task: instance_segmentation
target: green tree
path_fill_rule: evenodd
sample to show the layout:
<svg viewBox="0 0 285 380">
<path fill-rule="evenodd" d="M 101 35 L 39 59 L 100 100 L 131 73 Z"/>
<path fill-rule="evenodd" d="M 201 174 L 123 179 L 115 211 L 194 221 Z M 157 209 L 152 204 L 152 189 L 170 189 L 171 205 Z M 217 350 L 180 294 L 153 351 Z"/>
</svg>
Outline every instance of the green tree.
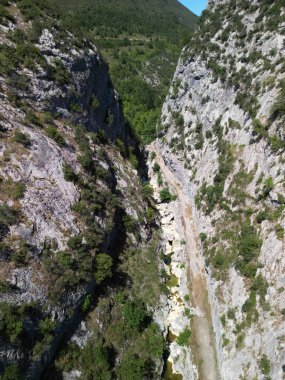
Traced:
<svg viewBox="0 0 285 380">
<path fill-rule="evenodd" d="M 107 278 L 112 276 L 112 270 L 113 262 L 112 258 L 109 255 L 101 253 L 103 254 L 98 254 L 95 259 L 95 275 L 96 281 L 99 285 L 100 284 Z"/>
<path fill-rule="evenodd" d="M 122 380 L 142 380 L 147 375 L 147 371 L 146 364 L 143 359 L 141 359 L 138 355 L 126 354 L 123 358 L 118 370 L 119 379 Z"/>
<path fill-rule="evenodd" d="M 90 341 L 84 349 L 82 355 L 82 363 L 83 377 L 82 375 L 83 380 L 110 380 L 111 378 L 110 366 L 107 349 L 100 346 L 94 346 Z"/>
<path fill-rule="evenodd" d="M 123 309 L 123 313 L 127 326 L 128 326 L 132 329 L 137 331 L 141 331 L 143 327 L 146 316 L 147 316 L 144 304 L 141 301 L 137 300 L 132 301 L 128 300 L 124 306 Z"/>
<path fill-rule="evenodd" d="M 18 365 L 10 365 L 5 368 L 3 373 L 1 377 L 2 380 L 18 380 L 20 379 L 20 375 L 19 370 L 17 366 Z"/>
<path fill-rule="evenodd" d="M 175 198 L 170 192 L 168 188 L 165 188 L 160 191 L 160 198 L 162 203 L 168 203 L 175 199 Z"/>
</svg>

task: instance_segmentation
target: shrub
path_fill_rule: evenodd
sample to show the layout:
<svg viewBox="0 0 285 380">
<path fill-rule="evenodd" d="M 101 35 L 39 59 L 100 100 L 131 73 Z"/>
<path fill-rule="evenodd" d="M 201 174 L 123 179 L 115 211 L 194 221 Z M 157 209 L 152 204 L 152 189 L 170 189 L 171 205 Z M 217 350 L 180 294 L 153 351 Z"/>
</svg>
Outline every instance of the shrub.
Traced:
<svg viewBox="0 0 285 380">
<path fill-rule="evenodd" d="M 176 197 L 171 194 L 168 188 L 165 188 L 160 191 L 160 199 L 162 203 L 168 203 L 176 199 Z"/>
<path fill-rule="evenodd" d="M 18 368 L 17 365 L 10 365 L 5 368 L 3 373 L 1 377 L 2 380 L 19 380 L 20 378 L 20 373 Z"/>
<path fill-rule="evenodd" d="M 84 298 L 81 308 L 83 312 L 84 312 L 88 311 L 90 307 L 92 302 L 92 298 L 91 294 L 89 294 Z"/>
<path fill-rule="evenodd" d="M 25 123 L 28 125 L 32 124 L 36 125 L 40 127 L 42 126 L 42 122 L 41 121 L 35 113 L 35 112 L 31 110 L 29 111 L 28 111 L 25 117 Z"/>
<path fill-rule="evenodd" d="M 142 358 L 141 358 L 137 355 L 130 354 L 126 354 L 123 358 L 118 370 L 119 379 L 122 380 L 143 380 L 147 374 L 146 364 Z"/>
<path fill-rule="evenodd" d="M 76 182 L 78 178 L 73 169 L 69 164 L 65 163 L 63 166 L 63 171 L 65 181 Z"/>
<path fill-rule="evenodd" d="M 105 254 L 97 254 L 95 260 L 95 275 L 96 281 L 99 285 L 100 284 L 107 278 L 112 276 L 112 271 L 113 261 L 111 257 L 109 255 Z"/>
<path fill-rule="evenodd" d="M 264 198 L 268 197 L 270 193 L 273 189 L 274 187 L 274 183 L 272 177 L 267 178 L 264 182 L 263 192 L 262 194 L 263 198 Z"/>
<path fill-rule="evenodd" d="M 138 300 L 133 300 L 135 301 L 128 300 L 124 306 L 123 309 L 123 313 L 126 324 L 130 329 L 137 331 L 142 331 L 144 326 L 145 321 L 147 316 L 145 307 L 143 303 L 142 302 Z"/>
<path fill-rule="evenodd" d="M 211 131 L 209 130 L 207 130 L 205 134 L 206 138 L 209 139 L 213 137 L 211 136 L 213 136 Z"/>
<path fill-rule="evenodd" d="M 153 190 L 152 186 L 148 183 L 147 183 L 143 185 L 142 192 L 142 196 L 146 198 L 152 197 L 153 195 Z"/>
<path fill-rule="evenodd" d="M 279 224 L 275 226 L 275 231 L 278 239 L 281 240 L 284 238 L 284 227 L 283 229 L 282 225 Z"/>
<path fill-rule="evenodd" d="M 0 183 L 0 190 L 2 193 L 3 194 L 14 200 L 18 200 L 22 198 L 24 195 L 25 190 L 26 188 L 24 184 L 20 182 L 15 182 L 9 179 L 8 180 L 2 181 Z"/>
<path fill-rule="evenodd" d="M 257 263 L 253 262 L 245 263 L 246 262 L 241 262 L 237 264 L 237 268 L 243 276 L 250 278 L 254 278 L 256 274 L 258 267 Z"/>
<path fill-rule="evenodd" d="M 11 191 L 11 196 L 13 200 L 18 200 L 22 198 L 23 198 L 26 188 L 25 184 L 24 184 L 20 182 L 15 182 L 14 185 L 12 193 Z"/>
<path fill-rule="evenodd" d="M 16 211 L 5 203 L 1 205 L 0 206 L 0 222 L 4 224 L 12 225 L 16 223 L 18 220 L 18 215 Z"/>
<path fill-rule="evenodd" d="M 61 134 L 58 131 L 56 127 L 52 126 L 48 126 L 45 130 L 46 133 L 48 137 L 54 140 L 58 145 L 63 146 L 65 145 L 65 141 Z"/>
<path fill-rule="evenodd" d="M 238 246 L 239 252 L 239 253 L 243 258 L 244 261 L 248 263 L 249 262 L 255 258 L 258 253 L 258 251 L 261 247 L 262 245 L 262 241 L 258 236 L 256 230 L 253 226 L 250 225 L 250 222 L 247 222 L 242 225 L 241 233 Z"/>
<path fill-rule="evenodd" d="M 188 346 L 190 343 L 191 332 L 189 328 L 187 326 L 179 335 L 176 339 L 177 344 L 181 346 Z"/>
<path fill-rule="evenodd" d="M 202 243 L 207 239 L 207 235 L 204 233 L 200 233 L 199 236 Z"/>
<path fill-rule="evenodd" d="M 131 233 L 132 232 L 133 232 L 135 224 L 136 226 L 136 221 L 132 215 L 126 214 L 123 217 L 123 223 L 125 228 L 127 232 Z"/>
<path fill-rule="evenodd" d="M 108 352 L 106 348 L 100 346 L 96 346 L 90 342 L 85 347 L 82 353 L 82 361 L 83 379 L 86 380 L 92 379 L 105 380 L 110 380 L 111 378 L 110 365 L 109 361 Z"/>
<path fill-rule="evenodd" d="M 45 337 L 47 335 L 51 334 L 54 330 L 56 326 L 56 321 L 53 320 L 49 318 L 44 318 L 46 319 L 41 320 L 39 324 L 40 333 Z"/>
<path fill-rule="evenodd" d="M 54 59 L 52 63 L 53 66 L 49 66 L 48 71 L 48 75 L 50 80 L 54 80 L 56 82 L 60 85 L 65 85 L 69 84 L 72 79 L 72 75 L 64 64 L 60 59 Z"/>
<path fill-rule="evenodd" d="M 28 256 L 30 252 L 30 246 L 27 242 L 23 241 L 22 241 L 19 248 L 11 253 L 11 255 L 10 259 L 15 262 L 19 265 L 26 265 L 28 260 Z"/>
<path fill-rule="evenodd" d="M 71 254 L 61 251 L 59 251 L 56 256 L 56 261 L 62 266 L 66 268 L 71 268 L 73 266 L 74 260 Z"/>
<path fill-rule="evenodd" d="M 151 323 L 148 327 L 145 334 L 146 338 L 146 345 L 148 352 L 149 355 L 153 358 L 161 358 L 163 354 L 164 350 L 164 340 L 159 327 L 156 323 Z"/>
<path fill-rule="evenodd" d="M 15 343 L 19 337 L 23 330 L 23 322 L 22 317 L 18 315 L 17 311 L 14 307 L 7 303 L 1 303 L 0 306 L 0 329 L 1 335 L 5 337 L 6 340 L 12 343 Z"/>
<path fill-rule="evenodd" d="M 270 371 L 270 362 L 266 354 L 264 354 L 261 359 L 260 362 L 260 368 L 263 374 L 265 375 L 269 375 Z"/>
<path fill-rule="evenodd" d="M 276 152 L 282 149 L 283 151 L 285 148 L 285 141 L 284 141 L 277 136 L 270 136 L 269 139 L 270 146 L 273 152 Z"/>
<path fill-rule="evenodd" d="M 95 110 L 96 110 L 100 107 L 100 103 L 99 99 L 95 96 L 94 96 L 91 102 L 91 107 Z"/>
<path fill-rule="evenodd" d="M 30 146 L 31 142 L 29 137 L 25 134 L 19 131 L 15 131 L 14 136 L 14 141 L 18 143 L 19 143 L 25 147 L 26 147 Z"/>
<path fill-rule="evenodd" d="M 160 171 L 160 167 L 158 163 L 155 163 L 153 166 L 153 171 L 156 173 Z"/>
</svg>

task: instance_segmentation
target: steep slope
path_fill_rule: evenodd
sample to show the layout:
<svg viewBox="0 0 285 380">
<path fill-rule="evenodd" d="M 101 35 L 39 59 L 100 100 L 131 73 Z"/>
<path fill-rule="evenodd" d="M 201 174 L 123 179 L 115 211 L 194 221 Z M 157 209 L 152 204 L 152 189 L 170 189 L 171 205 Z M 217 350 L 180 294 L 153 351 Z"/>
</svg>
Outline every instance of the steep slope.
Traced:
<svg viewBox="0 0 285 380">
<path fill-rule="evenodd" d="M 167 94 L 179 55 L 182 48 L 181 41 L 187 37 L 197 23 L 197 17 L 175 0 L 135 1 L 126 0 L 120 1 L 70 1 L 40 0 L 36 2 L 29 0 L 18 0 L 18 4 L 27 20 L 35 20 L 37 25 L 44 21 L 40 15 L 43 11 L 60 20 L 60 26 L 71 31 L 81 39 L 88 38 L 99 48 L 110 67 L 111 75 L 122 100 L 125 117 L 137 134 L 137 138 L 145 142 L 151 142 L 155 137 L 155 125 L 160 113 L 162 104 Z"/>
<path fill-rule="evenodd" d="M 164 342 L 157 325 L 152 322 L 152 314 L 158 300 L 161 280 L 158 271 L 158 237 L 154 234 L 156 214 L 148 186 L 142 183 L 135 168 L 138 162 L 133 141 L 125 120 L 105 63 L 94 45 L 89 40 L 81 40 L 61 27 L 47 14 L 42 14 L 44 24 L 26 22 L 16 4 L 2 1 L 5 10 L 1 14 L 0 37 L 0 131 L 1 142 L 0 165 L 0 229 L 1 233 L 0 252 L 0 372 L 2 380 L 56 378 L 66 371 L 67 378 L 75 378 L 68 373 L 73 370 L 84 378 L 97 377 L 103 373 L 105 379 L 120 375 L 155 378 L 161 373 Z M 67 343 L 86 318 L 92 319 L 93 314 L 95 322 L 89 325 L 84 343 L 76 346 Z M 65 349 L 54 366 L 53 361 L 62 345 Z M 148 275 L 141 275 L 146 267 Z"/>
<path fill-rule="evenodd" d="M 192 30 L 197 21 L 197 17 L 176 0 L 158 0 L 141 2 L 137 0 L 123 0 L 119 2 L 113 0 L 106 2 L 102 0 L 95 1 L 89 0 L 84 0 L 79 3 L 73 0 L 57 1 L 56 3 L 65 22 L 70 23 L 70 27 L 78 29 L 85 28 L 89 24 L 89 29 L 95 28 L 99 35 L 113 37 L 124 34 L 135 35 L 144 35 L 148 37 L 154 36 L 162 36 L 177 41 L 181 29 L 188 30 L 182 27 L 185 26 Z M 76 18 L 76 24 L 73 23 Z"/>
<path fill-rule="evenodd" d="M 283 377 L 285 360 L 284 343 L 285 324 L 284 319 L 284 206 L 285 202 L 284 173 L 285 144 L 284 131 L 284 2 L 226 0 L 222 2 L 210 1 L 200 21 L 199 27 L 189 45 L 184 49 L 175 74 L 171 89 L 163 108 L 156 151 L 161 153 L 166 165 L 191 202 L 193 222 L 200 235 L 201 253 L 205 260 L 208 292 L 216 341 L 216 348 L 219 367 L 222 379 L 236 378 L 257 379 L 267 378 L 278 379 Z M 194 294 L 192 300 L 195 307 Z M 191 253 L 189 257 L 191 268 Z"/>
</svg>

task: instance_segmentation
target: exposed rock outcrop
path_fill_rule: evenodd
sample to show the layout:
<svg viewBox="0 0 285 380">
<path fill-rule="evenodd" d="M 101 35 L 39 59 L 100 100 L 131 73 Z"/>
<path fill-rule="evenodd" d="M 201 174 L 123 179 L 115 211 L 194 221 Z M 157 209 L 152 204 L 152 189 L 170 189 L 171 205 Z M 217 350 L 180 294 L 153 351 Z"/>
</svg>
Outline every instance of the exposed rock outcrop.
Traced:
<svg viewBox="0 0 285 380">
<path fill-rule="evenodd" d="M 284 98 L 283 34 L 284 26 L 284 10 L 280 2 L 269 3 L 261 1 L 246 2 L 238 1 L 211 1 L 189 46 L 184 49 L 175 74 L 172 87 L 163 108 L 158 142 L 164 161 L 191 201 L 193 219 L 200 236 L 207 273 L 208 291 L 216 342 L 218 362 L 222 379 L 236 378 L 259 379 L 269 376 L 273 379 L 282 379 L 285 359 L 284 340 L 285 325 L 284 320 L 284 154 L 285 146 L 282 103 Z"/>
</svg>

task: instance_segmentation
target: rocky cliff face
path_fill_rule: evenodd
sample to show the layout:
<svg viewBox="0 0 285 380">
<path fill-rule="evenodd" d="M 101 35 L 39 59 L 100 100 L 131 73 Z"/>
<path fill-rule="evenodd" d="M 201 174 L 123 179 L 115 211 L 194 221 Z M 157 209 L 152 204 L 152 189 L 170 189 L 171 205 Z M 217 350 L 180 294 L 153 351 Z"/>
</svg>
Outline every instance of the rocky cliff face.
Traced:
<svg viewBox="0 0 285 380">
<path fill-rule="evenodd" d="M 205 260 L 208 292 L 211 307 L 212 321 L 216 338 L 216 347 L 220 376 L 224 379 L 234 378 L 259 379 L 265 378 L 280 379 L 284 376 L 285 353 L 284 346 L 285 327 L 284 314 L 284 266 L 284 208 L 285 202 L 284 171 L 285 147 L 284 124 L 284 4 L 280 1 L 273 2 L 259 1 L 225 1 L 210 1 L 200 21 L 200 25 L 189 45 L 184 50 L 179 61 L 171 90 L 164 104 L 157 146 L 160 150 L 165 163 L 180 184 L 192 204 L 192 217 L 200 236 L 201 252 Z"/>
<path fill-rule="evenodd" d="M 94 46 L 87 41 L 78 41 L 74 36 L 55 27 L 44 29 L 37 36 L 33 35 L 30 24 L 24 22 L 16 6 L 12 4 L 7 11 L 7 18 L 0 29 L 0 131 L 1 136 L 0 153 L 0 228 L 1 232 L 0 253 L 1 266 L 0 271 L 0 359 L 3 378 L 16 379 L 21 371 L 25 378 L 38 379 L 51 362 L 63 337 L 70 335 L 89 309 L 99 284 L 111 276 L 112 264 L 117 264 L 119 254 L 130 246 L 134 249 L 151 240 L 151 216 L 147 221 L 145 211 L 149 205 L 147 198 L 136 199 L 135 194 L 141 192 L 142 185 L 139 176 L 129 161 L 136 163 L 130 136 L 124 121 L 117 95 L 110 80 L 107 67 Z"/>
</svg>

